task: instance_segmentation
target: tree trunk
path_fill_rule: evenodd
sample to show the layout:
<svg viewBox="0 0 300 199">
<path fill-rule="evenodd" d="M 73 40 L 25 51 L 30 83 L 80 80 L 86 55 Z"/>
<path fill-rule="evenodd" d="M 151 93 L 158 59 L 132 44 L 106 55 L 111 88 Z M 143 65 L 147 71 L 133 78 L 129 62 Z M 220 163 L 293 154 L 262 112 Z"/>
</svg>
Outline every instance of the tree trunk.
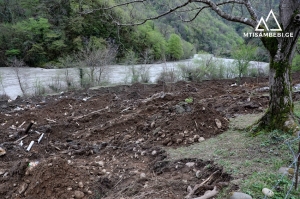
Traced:
<svg viewBox="0 0 300 199">
<path fill-rule="evenodd" d="M 261 38 L 265 46 L 269 51 L 270 55 L 270 61 L 269 82 L 270 94 L 269 107 L 266 113 L 259 122 L 259 129 L 273 130 L 277 129 L 285 131 L 295 131 L 299 128 L 296 121 L 293 111 L 292 89 L 291 80 L 291 64 L 294 54 L 298 36 L 298 27 L 294 37 L 288 38 Z"/>
<path fill-rule="evenodd" d="M 284 60 L 275 61 L 274 58 L 271 58 L 270 63 L 269 85 L 270 89 L 270 94 L 269 107 L 266 113 L 260 122 L 261 127 L 268 130 L 279 129 L 285 131 L 293 130 L 294 131 L 297 126 L 295 122 L 295 118 L 293 112 L 292 90 L 290 73 L 291 71 L 291 64 Z"/>
</svg>

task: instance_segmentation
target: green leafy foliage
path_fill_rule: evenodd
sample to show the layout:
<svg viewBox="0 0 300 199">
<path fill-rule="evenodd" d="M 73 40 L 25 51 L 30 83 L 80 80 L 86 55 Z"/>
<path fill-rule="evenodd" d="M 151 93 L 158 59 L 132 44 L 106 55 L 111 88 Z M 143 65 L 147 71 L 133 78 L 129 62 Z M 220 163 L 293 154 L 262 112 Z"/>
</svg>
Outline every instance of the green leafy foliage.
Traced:
<svg viewBox="0 0 300 199">
<path fill-rule="evenodd" d="M 248 45 L 242 44 L 244 45 L 240 45 L 233 50 L 232 52 L 232 56 L 235 60 L 234 63 L 236 68 L 237 68 L 239 80 L 240 80 L 242 76 L 245 76 L 248 70 L 250 63 L 250 61 L 255 59 L 256 53 L 256 47 L 250 46 L 252 45 Z"/>
<path fill-rule="evenodd" d="M 184 55 L 182 42 L 180 36 L 176 34 L 171 34 L 169 39 L 168 42 L 168 56 L 169 56 L 171 60 L 178 60 L 182 58 L 183 56 Z"/>
<path fill-rule="evenodd" d="M 49 62 L 57 62 L 59 58 L 71 54 L 82 51 L 93 37 L 105 41 L 100 44 L 105 45 L 112 43 L 119 46 L 117 58 L 119 62 L 126 56 L 126 52 L 132 50 L 136 55 L 139 63 L 146 60 L 144 56 L 146 51 L 149 58 L 146 62 L 151 62 L 161 60 L 171 60 L 186 59 L 192 57 L 195 52 L 202 50 L 212 54 L 224 56 L 230 56 L 232 47 L 243 43 L 243 38 L 237 32 L 242 30 L 243 26 L 234 25 L 221 19 L 207 10 L 204 10 L 200 17 L 195 18 L 191 23 L 184 23 L 178 19 L 178 16 L 172 14 L 154 21 L 150 21 L 140 26 L 129 26 L 117 27 L 115 22 L 134 22 L 133 19 L 155 16 L 159 14 L 167 9 L 162 1 L 154 1 L 148 4 L 137 4 L 120 7 L 110 10 L 102 10 L 97 8 L 110 6 L 114 5 L 117 1 L 90 0 L 77 1 L 63 0 L 20 0 L 0 1 L 0 63 L 6 63 L 8 58 L 14 56 L 24 60 L 30 66 L 42 66 Z M 169 6 L 172 7 L 179 4 L 179 0 L 169 1 Z"/>
</svg>

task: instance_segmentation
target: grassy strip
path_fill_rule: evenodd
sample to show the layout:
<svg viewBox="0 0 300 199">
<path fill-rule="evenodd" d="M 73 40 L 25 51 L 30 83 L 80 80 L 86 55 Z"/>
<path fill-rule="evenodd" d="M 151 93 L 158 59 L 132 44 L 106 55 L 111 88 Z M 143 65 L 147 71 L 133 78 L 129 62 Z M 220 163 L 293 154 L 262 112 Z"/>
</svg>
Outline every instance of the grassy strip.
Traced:
<svg viewBox="0 0 300 199">
<path fill-rule="evenodd" d="M 295 137 L 279 131 L 275 131 L 268 133 L 262 132 L 258 135 L 254 137 L 248 132 L 237 130 L 252 124 L 257 119 L 262 115 L 241 115 L 231 121 L 231 128 L 226 132 L 216 137 L 191 146 L 174 149 L 167 149 L 169 154 L 170 159 L 178 159 L 183 157 L 190 158 L 198 158 L 208 160 L 213 160 L 224 167 L 227 172 L 231 173 L 234 178 L 235 183 L 239 186 L 240 190 L 239 191 L 250 194 L 253 198 L 260 199 L 264 197 L 261 190 L 266 187 L 272 189 L 282 177 L 278 172 L 279 167 L 287 167 L 293 162 L 293 157 L 285 141 L 295 139 Z M 278 186 L 274 189 L 275 195 L 273 198 L 279 199 L 285 198 L 285 196 L 292 183 L 292 179 L 291 176 L 286 176 L 279 182 Z M 293 199 L 299 198 L 299 191 L 293 190 L 288 198 Z M 218 196 L 218 198 L 225 198 L 228 194 L 228 190 L 223 190 Z M 298 143 L 294 142 L 291 146 L 296 153 L 297 149 Z M 295 106 L 295 113 L 300 112 L 300 104 Z"/>
</svg>

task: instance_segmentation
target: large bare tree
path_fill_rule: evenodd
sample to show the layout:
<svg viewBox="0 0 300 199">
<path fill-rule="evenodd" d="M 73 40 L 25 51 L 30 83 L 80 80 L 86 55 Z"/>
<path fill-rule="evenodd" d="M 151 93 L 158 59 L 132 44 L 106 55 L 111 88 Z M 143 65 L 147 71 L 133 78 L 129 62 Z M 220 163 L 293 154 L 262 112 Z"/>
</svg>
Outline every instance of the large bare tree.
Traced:
<svg viewBox="0 0 300 199">
<path fill-rule="evenodd" d="M 274 37 L 266 36 L 260 37 L 263 44 L 268 51 L 270 56 L 270 70 L 269 79 L 270 93 L 269 108 L 258 124 L 258 127 L 270 130 L 275 129 L 280 129 L 285 131 L 290 130 L 297 130 L 297 123 L 293 113 L 292 89 L 291 82 L 291 64 L 294 54 L 297 41 L 299 36 L 300 24 L 300 0 L 281 0 L 279 5 L 274 12 L 280 15 L 274 18 L 280 19 L 278 24 L 281 28 L 280 37 Z M 267 1 L 271 2 L 269 8 L 272 9 L 272 0 L 195 0 L 187 0 L 177 1 L 177 4 L 173 5 L 167 1 L 143 0 L 133 0 L 128 2 L 120 0 L 114 4 L 107 4 L 107 6 L 99 9 L 113 9 L 121 6 L 125 6 L 133 11 L 150 3 L 163 8 L 161 12 L 155 16 L 141 16 L 135 15 L 132 11 L 132 17 L 136 20 L 128 23 L 114 21 L 119 25 L 137 25 L 144 24 L 146 21 L 160 18 L 169 14 L 175 14 L 179 16 L 182 21 L 191 21 L 197 17 L 201 17 L 200 13 L 205 9 L 209 9 L 221 17 L 227 20 L 244 24 L 250 27 L 255 33 L 268 33 L 269 29 L 267 23 L 268 17 L 264 15 L 264 21 L 261 20 L 261 10 L 260 5 L 265 5 Z M 228 9 L 229 6 L 238 8 L 241 12 L 233 12 Z M 282 35 L 293 35 L 293 37 L 285 37 Z M 265 13 L 270 13 L 268 9 Z M 241 13 L 239 14 L 232 14 L 234 13 Z"/>
</svg>

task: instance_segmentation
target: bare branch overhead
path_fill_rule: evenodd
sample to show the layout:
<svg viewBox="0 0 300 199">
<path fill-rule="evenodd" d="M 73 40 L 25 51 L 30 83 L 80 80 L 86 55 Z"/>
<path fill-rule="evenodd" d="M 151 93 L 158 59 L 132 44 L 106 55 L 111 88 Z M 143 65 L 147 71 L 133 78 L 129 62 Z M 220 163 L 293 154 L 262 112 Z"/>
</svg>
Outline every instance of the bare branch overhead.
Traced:
<svg viewBox="0 0 300 199">
<path fill-rule="evenodd" d="M 216 3 L 212 0 L 187 0 L 179 5 L 169 8 L 164 12 L 155 16 L 151 16 L 144 19 L 140 19 L 140 22 L 126 23 L 120 23 L 119 21 L 113 20 L 118 26 L 126 26 L 141 25 L 145 23 L 150 20 L 154 20 L 162 17 L 171 13 L 179 12 L 183 13 L 185 11 L 197 11 L 194 16 L 190 19 L 184 19 L 180 16 L 181 20 L 186 22 L 193 21 L 200 13 L 203 9 L 209 8 L 223 18 L 227 20 L 242 23 L 250 26 L 254 28 L 258 21 L 257 15 L 251 5 L 249 0 L 226 0 L 222 2 Z M 222 10 L 221 7 L 230 4 L 238 4 L 242 5 L 246 8 L 249 13 L 250 17 L 249 18 L 241 16 L 235 16 Z M 128 2 L 122 3 L 107 7 L 96 9 L 99 10 L 107 10 L 122 6 L 126 6 L 137 3 L 147 3 L 147 0 L 134 0 Z M 91 11 L 86 11 L 81 14 L 87 14 L 91 13 L 96 10 L 89 10 Z M 189 5 L 194 5 L 199 3 L 198 7 L 188 8 Z M 186 7 L 188 9 L 181 10 Z"/>
</svg>

